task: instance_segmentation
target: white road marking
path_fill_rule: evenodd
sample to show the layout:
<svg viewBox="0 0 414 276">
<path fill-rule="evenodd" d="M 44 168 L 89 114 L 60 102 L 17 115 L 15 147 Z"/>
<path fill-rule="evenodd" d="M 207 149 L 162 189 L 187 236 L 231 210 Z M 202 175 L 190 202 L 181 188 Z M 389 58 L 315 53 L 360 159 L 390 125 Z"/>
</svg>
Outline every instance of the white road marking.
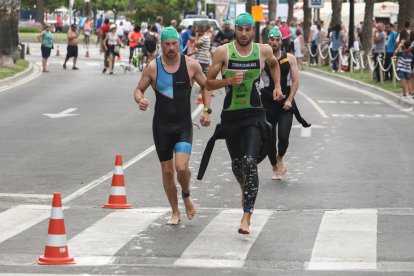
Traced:
<svg viewBox="0 0 414 276">
<path fill-rule="evenodd" d="M 255 210 L 254 215 L 254 219 L 250 228 L 250 234 L 246 236 L 237 233 L 237 228 L 240 224 L 240 219 L 242 215 L 241 209 L 229 209 L 223 211 L 211 221 L 199 235 L 186 249 L 178 260 L 173 264 L 177 266 L 202 267 L 242 267 L 251 247 L 269 218 L 273 213 L 273 211 L 267 210 Z"/>
<path fill-rule="evenodd" d="M 118 210 L 109 214 L 71 239 L 68 243 L 68 250 L 76 259 L 77 265 L 88 265 L 92 266 L 108 264 L 112 263 L 115 255 L 119 250 L 140 232 L 143 231 L 155 221 L 169 210 L 168 208 L 144 208 L 140 209 Z"/>
<path fill-rule="evenodd" d="M 42 114 L 49 117 L 53 119 L 59 118 L 68 117 L 79 115 L 80 114 L 71 114 L 71 112 L 73 112 L 77 110 L 77 108 L 70 108 L 65 110 L 60 112 L 61 113 L 51 114 Z"/>
<path fill-rule="evenodd" d="M 299 93 L 307 99 L 311 104 L 319 113 L 323 118 L 329 118 L 329 117 L 323 109 L 313 100 L 309 97 L 304 94 L 303 92 L 298 90 L 298 94 Z"/>
<path fill-rule="evenodd" d="M 0 243 L 20 233 L 38 223 L 49 217 L 51 213 L 51 207 L 43 205 L 19 205 L 0 213 Z"/>
<path fill-rule="evenodd" d="M 377 219 L 378 213 L 376 209 L 350 209 L 346 210 L 326 211 L 321 222 L 313 250 L 311 260 L 308 265 L 307 270 L 356 270 L 377 269 L 376 263 L 377 257 L 376 251 L 377 249 Z"/>
<path fill-rule="evenodd" d="M 331 114 L 332 117 L 347 118 L 366 118 L 370 119 L 387 118 L 405 118 L 409 117 L 407 115 L 395 114 L 383 114 L 385 115 L 379 114 L 338 114 Z"/>
<path fill-rule="evenodd" d="M 301 70 L 301 74 L 303 74 L 314 77 L 314 78 L 318 78 L 324 81 L 325 82 L 329 82 L 335 85 L 335 86 L 339 86 L 344 88 L 348 90 L 352 90 L 361 93 L 370 97 L 375 100 L 379 100 L 399 110 L 400 110 L 401 106 L 398 104 L 382 96 L 376 94 L 372 92 L 367 91 L 360 88 L 354 87 L 355 86 L 345 84 L 338 81 L 327 78 L 314 73 L 306 72 Z M 410 115 L 414 116 L 414 113 L 410 113 Z"/>
<path fill-rule="evenodd" d="M 50 195 L 42 194 L 25 194 L 7 193 L 0 193 L 0 197 L 4 197 L 21 198 L 28 198 L 45 199 L 52 199 L 53 197 L 53 195 L 49 194 Z"/>
<path fill-rule="evenodd" d="M 302 127 L 301 130 L 301 132 L 300 136 L 303 137 L 311 137 L 312 131 L 311 132 L 311 127 L 306 128 Z"/>
</svg>

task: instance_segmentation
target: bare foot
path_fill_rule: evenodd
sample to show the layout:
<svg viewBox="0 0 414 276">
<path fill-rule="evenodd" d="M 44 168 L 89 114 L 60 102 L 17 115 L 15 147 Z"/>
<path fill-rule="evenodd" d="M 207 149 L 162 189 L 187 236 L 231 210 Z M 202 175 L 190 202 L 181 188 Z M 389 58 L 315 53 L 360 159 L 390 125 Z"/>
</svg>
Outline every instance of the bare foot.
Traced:
<svg viewBox="0 0 414 276">
<path fill-rule="evenodd" d="M 277 159 L 277 163 L 276 168 L 278 169 L 276 169 L 279 175 L 282 176 L 286 173 L 287 170 L 283 161 L 283 158 L 278 157 Z"/>
<path fill-rule="evenodd" d="M 277 169 L 277 165 L 273 166 L 272 176 L 272 180 L 281 180 L 282 178 L 280 174 L 279 174 Z"/>
<path fill-rule="evenodd" d="M 185 209 L 187 216 L 189 220 L 192 220 L 196 213 L 196 209 L 190 197 L 183 197 L 184 205 L 185 205 Z"/>
<path fill-rule="evenodd" d="M 174 214 L 174 212 L 169 220 L 168 219 L 167 225 L 178 225 L 180 222 L 180 216 L 179 212 L 178 214 Z"/>
<path fill-rule="evenodd" d="M 249 235 L 247 234 L 251 233 L 249 232 L 250 220 L 251 214 L 249 213 L 244 213 L 239 229 L 238 228 L 238 233 L 243 234 Z"/>
</svg>

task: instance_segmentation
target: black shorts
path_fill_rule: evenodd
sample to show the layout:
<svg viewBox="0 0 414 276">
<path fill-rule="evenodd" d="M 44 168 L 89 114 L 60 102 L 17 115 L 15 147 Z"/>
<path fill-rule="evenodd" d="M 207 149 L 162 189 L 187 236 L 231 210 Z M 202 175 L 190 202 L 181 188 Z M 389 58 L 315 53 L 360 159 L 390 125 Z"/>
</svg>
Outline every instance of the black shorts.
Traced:
<svg viewBox="0 0 414 276">
<path fill-rule="evenodd" d="M 77 57 L 78 57 L 78 46 L 72 46 L 68 45 L 67 48 L 67 53 L 66 58 Z"/>
<path fill-rule="evenodd" d="M 46 58 L 50 57 L 51 51 L 53 49 L 42 45 L 41 48 L 42 57 L 45 58 Z"/>
<path fill-rule="evenodd" d="M 153 122 L 153 134 L 154 142 L 159 160 L 161 162 L 171 160 L 173 157 L 173 151 L 178 152 L 185 153 L 190 155 L 191 153 L 192 142 L 193 132 L 193 128 L 192 121 L 177 123 L 173 124 L 169 124 L 158 122 L 155 119 Z"/>
</svg>

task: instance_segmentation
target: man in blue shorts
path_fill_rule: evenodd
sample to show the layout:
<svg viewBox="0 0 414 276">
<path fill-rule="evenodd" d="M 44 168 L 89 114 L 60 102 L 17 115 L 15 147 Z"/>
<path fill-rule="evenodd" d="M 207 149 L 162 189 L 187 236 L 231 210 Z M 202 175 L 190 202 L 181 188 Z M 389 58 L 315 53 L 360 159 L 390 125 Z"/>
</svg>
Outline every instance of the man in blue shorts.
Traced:
<svg viewBox="0 0 414 276">
<path fill-rule="evenodd" d="M 192 86 L 196 80 L 202 90 L 205 106 L 209 107 L 210 102 L 206 100 L 207 96 L 205 90 L 206 79 L 198 62 L 179 53 L 180 38 L 175 28 L 168 27 L 163 30 L 161 37 L 162 55 L 150 62 L 143 72 L 134 94 L 135 99 L 141 110 L 147 110 L 149 103 L 144 97 L 145 90 L 151 85 L 156 95 L 155 109 L 153 121 L 153 136 L 156 149 L 161 165 L 164 189 L 172 210 L 172 215 L 167 224 L 176 226 L 180 221 L 180 214 L 178 206 L 177 190 L 175 182 L 175 170 L 177 173 L 177 178 L 182 190 L 182 196 L 187 216 L 191 221 L 197 211 L 190 197 L 190 186 L 191 172 L 188 165 L 191 152 L 193 136 L 190 99 Z M 200 118 L 200 123 L 204 126 L 209 126 L 211 121 L 209 112 L 210 108 L 206 108 Z M 175 165 L 173 160 L 175 150 Z"/>
</svg>

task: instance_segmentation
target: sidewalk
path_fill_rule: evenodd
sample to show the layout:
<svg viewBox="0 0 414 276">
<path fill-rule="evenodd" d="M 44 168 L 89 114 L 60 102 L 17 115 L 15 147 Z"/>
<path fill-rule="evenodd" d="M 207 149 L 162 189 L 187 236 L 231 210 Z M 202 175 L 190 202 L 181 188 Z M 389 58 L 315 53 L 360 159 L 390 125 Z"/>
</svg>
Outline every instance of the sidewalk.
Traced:
<svg viewBox="0 0 414 276">
<path fill-rule="evenodd" d="M 340 73 L 332 73 L 317 69 L 316 67 L 309 67 L 304 67 L 304 71 L 308 71 L 307 72 L 325 76 L 334 79 L 343 83 L 349 84 L 355 87 L 371 92 L 375 93 L 386 98 L 391 101 L 404 107 L 408 107 L 409 108 L 414 106 L 414 99 L 402 99 L 394 93 L 376 86 L 374 85 L 368 84 L 364 82 L 350 78 Z"/>
<path fill-rule="evenodd" d="M 0 80 L 0 92 L 4 91 L 12 87 L 14 87 L 22 84 L 32 80 L 36 78 L 41 75 L 41 70 L 39 66 L 38 66 L 34 63 L 29 61 L 29 65 L 27 69 L 15 75 L 2 80 Z"/>
</svg>

